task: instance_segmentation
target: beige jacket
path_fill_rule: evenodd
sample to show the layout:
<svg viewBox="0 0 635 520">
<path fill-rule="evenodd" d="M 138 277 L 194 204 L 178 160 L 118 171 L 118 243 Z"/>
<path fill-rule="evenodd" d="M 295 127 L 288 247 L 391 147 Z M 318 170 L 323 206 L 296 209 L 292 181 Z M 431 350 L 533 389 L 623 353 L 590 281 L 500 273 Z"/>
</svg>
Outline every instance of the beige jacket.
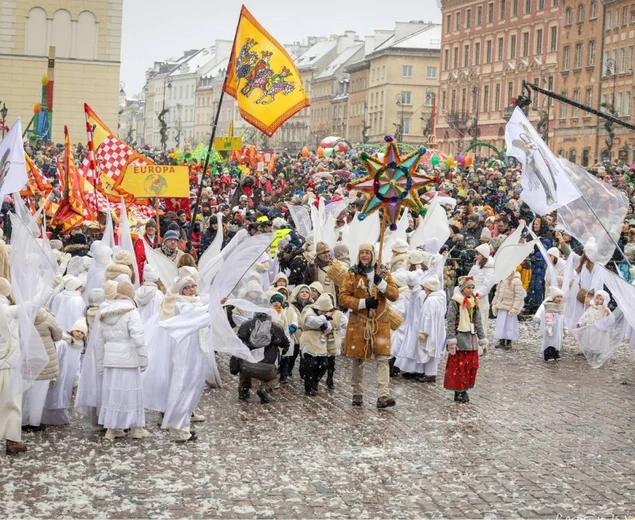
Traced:
<svg viewBox="0 0 635 520">
<path fill-rule="evenodd" d="M 518 314 L 523 308 L 526 294 L 522 285 L 520 274 L 519 272 L 515 271 L 513 276 L 501 281 L 498 283 L 495 296 L 492 302 L 492 306 L 500 310 L 510 311 L 513 308 Z"/>
<path fill-rule="evenodd" d="M 34 323 L 35 327 L 39 334 L 46 349 L 49 358 L 49 362 L 42 372 L 38 375 L 37 380 L 50 380 L 58 377 L 59 373 L 59 365 L 55 342 L 60 341 L 63 336 L 63 332 L 52 314 L 47 311 L 43 306 L 38 311 Z"/>
</svg>

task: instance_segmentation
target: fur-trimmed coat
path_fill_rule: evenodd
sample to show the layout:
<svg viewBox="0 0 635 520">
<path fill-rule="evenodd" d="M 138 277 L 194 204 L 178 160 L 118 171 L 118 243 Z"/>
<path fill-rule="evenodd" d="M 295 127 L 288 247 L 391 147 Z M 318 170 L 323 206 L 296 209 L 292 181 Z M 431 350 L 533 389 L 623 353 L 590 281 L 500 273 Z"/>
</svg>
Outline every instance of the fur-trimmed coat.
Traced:
<svg viewBox="0 0 635 520">
<path fill-rule="evenodd" d="M 399 298 L 399 290 L 390 273 L 383 265 L 381 269 L 381 274 L 387 285 L 384 292 L 377 290 L 373 287 L 374 270 L 368 274 L 362 273 L 358 270 L 358 266 L 354 266 L 347 273 L 340 291 L 340 305 L 352 310 L 348 323 L 345 344 L 345 354 L 350 357 L 361 359 L 369 359 L 375 356 L 384 355 L 388 357 L 391 353 L 391 333 L 390 324 L 386 312 L 387 300 L 394 302 Z M 374 312 L 375 319 L 369 317 L 370 311 L 365 309 L 359 310 L 360 301 L 374 295 L 379 301 L 379 306 Z M 376 323 L 376 331 L 371 345 L 367 343 L 364 332 L 369 319 L 374 319 Z"/>
</svg>

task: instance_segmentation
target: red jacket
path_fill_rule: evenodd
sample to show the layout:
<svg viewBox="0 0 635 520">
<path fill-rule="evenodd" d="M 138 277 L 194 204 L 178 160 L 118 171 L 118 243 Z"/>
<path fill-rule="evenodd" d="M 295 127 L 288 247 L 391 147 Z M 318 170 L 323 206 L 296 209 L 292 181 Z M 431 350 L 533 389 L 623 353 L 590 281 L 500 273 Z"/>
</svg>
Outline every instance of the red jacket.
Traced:
<svg viewBox="0 0 635 520">
<path fill-rule="evenodd" d="M 144 235 L 136 240 L 134 246 L 135 253 L 139 275 L 140 280 L 139 283 L 142 284 L 143 282 L 143 271 L 146 260 L 146 256 L 144 244 L 144 241 L 154 249 L 160 246 L 160 240 L 156 240 L 153 244 L 147 239 L 147 235 Z"/>
</svg>

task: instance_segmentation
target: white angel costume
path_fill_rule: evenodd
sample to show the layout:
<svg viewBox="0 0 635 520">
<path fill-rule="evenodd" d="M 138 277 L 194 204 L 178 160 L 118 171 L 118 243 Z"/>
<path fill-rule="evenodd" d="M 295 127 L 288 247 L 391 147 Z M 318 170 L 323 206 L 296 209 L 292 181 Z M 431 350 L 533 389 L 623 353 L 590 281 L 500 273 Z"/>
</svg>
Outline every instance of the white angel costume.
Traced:
<svg viewBox="0 0 635 520">
<path fill-rule="evenodd" d="M 392 274 L 393 280 L 399 288 L 399 298 L 394 302 L 388 302 L 399 314 L 406 323 L 407 309 L 410 295 L 410 291 L 406 283 L 407 270 L 400 270 Z M 405 327 L 403 324 L 402 326 L 395 330 L 391 330 L 391 356 L 396 358 L 403 342 Z"/>
<path fill-rule="evenodd" d="M 50 311 L 55 317 L 62 330 L 68 331 L 79 318 L 85 315 L 86 304 L 80 291 L 81 283 L 77 277 L 68 275 L 64 277 L 64 290 L 52 299 L 50 307 Z"/>
<path fill-rule="evenodd" d="M 157 316 L 159 311 L 160 305 L 164 297 L 163 293 L 159 290 L 157 285 L 158 277 L 150 265 L 144 267 L 144 283 L 136 290 L 135 299 L 142 320 L 144 324 L 148 324 L 152 318 Z"/>
</svg>

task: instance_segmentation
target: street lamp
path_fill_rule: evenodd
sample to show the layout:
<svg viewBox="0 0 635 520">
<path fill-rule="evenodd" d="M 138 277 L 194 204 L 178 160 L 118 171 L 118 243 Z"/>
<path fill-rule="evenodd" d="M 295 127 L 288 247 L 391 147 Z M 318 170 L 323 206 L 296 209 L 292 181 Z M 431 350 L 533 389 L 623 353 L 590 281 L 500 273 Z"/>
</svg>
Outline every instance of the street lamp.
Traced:
<svg viewBox="0 0 635 520">
<path fill-rule="evenodd" d="M 165 78 L 163 84 L 163 96 L 162 109 L 158 117 L 160 125 L 161 142 L 163 151 L 166 152 L 167 138 L 167 124 L 165 120 L 165 116 L 169 109 L 166 109 L 165 105 L 166 95 L 166 88 L 171 90 L 172 86 L 172 79 L 168 74 Z"/>
<path fill-rule="evenodd" d="M 396 105 L 401 107 L 400 122 L 401 123 L 395 124 L 396 130 L 395 140 L 400 143 L 403 139 L 404 129 L 404 102 L 402 93 L 396 96 Z"/>
<path fill-rule="evenodd" d="M 3 101 L 3 106 L 0 110 L 0 115 L 2 118 L 2 136 L 4 140 L 6 124 L 6 119 L 8 112 L 8 110 L 5 103 Z"/>
<path fill-rule="evenodd" d="M 610 115 L 615 116 L 617 115 L 615 109 L 615 100 L 616 80 L 617 76 L 616 71 L 616 62 L 613 58 L 606 59 L 606 66 L 605 75 L 607 76 L 612 75 L 613 85 L 610 101 L 605 108 L 609 111 Z M 609 121 L 605 121 L 604 126 L 607 132 L 606 145 L 607 145 L 609 162 L 612 160 L 612 150 L 614 133 L 613 130 L 613 122 Z"/>
</svg>

